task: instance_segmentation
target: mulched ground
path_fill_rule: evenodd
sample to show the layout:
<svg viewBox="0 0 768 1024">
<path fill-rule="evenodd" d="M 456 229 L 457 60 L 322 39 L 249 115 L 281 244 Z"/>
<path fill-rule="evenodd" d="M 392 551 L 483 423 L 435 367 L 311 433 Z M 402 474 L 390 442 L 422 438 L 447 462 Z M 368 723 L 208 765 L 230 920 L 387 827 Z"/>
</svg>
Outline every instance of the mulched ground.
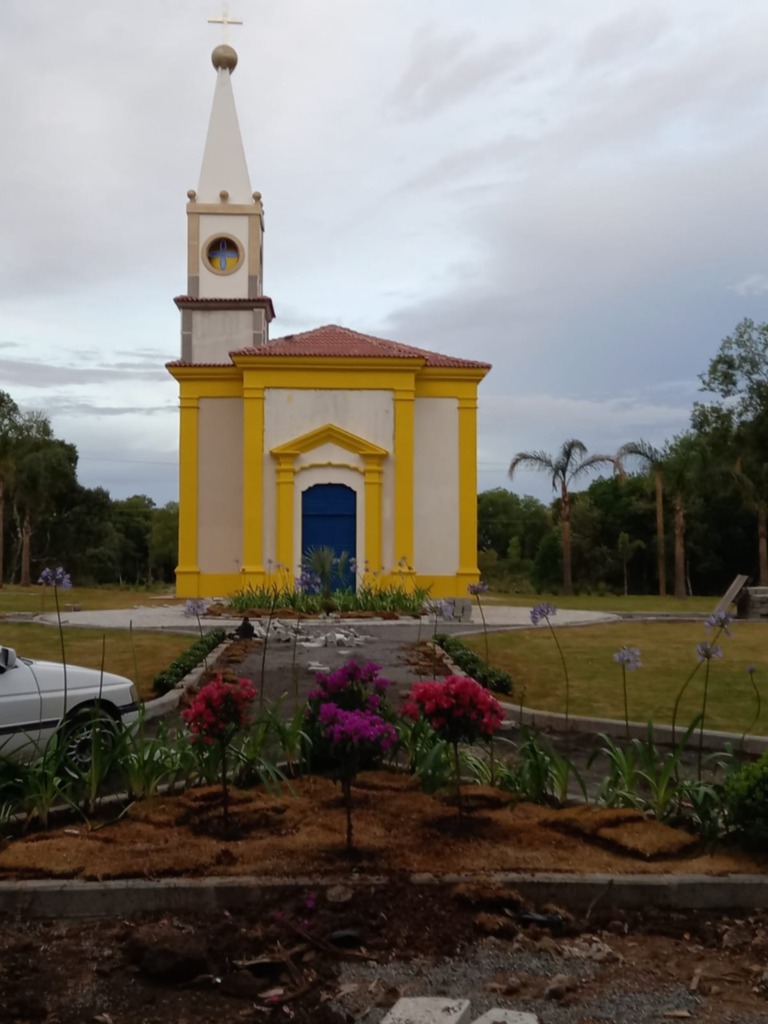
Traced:
<svg viewBox="0 0 768 1024">
<path fill-rule="evenodd" d="M 277 794 L 258 788 L 232 791 L 229 828 L 223 826 L 220 788 L 209 787 L 134 803 L 120 815 L 86 824 L 76 818 L 44 831 L 18 836 L 0 847 L 0 878 L 76 878 L 88 880 L 133 877 L 244 875 L 330 877 L 353 867 L 371 874 L 412 872 L 463 873 L 474 871 L 575 871 L 621 873 L 759 873 L 766 870 L 766 862 L 725 844 L 713 852 L 706 850 L 687 832 L 645 819 L 638 810 L 586 807 L 555 809 L 515 801 L 514 795 L 483 787 L 465 787 L 470 813 L 459 817 L 452 793 L 431 795 L 421 792 L 414 777 L 392 772 L 362 772 L 353 788 L 355 853 L 350 859 L 345 852 L 346 817 L 338 785 L 324 777 L 299 778 Z"/>
<path fill-rule="evenodd" d="M 172 916 L 93 922 L 4 920 L 0 940 L 0 985 L 3 1024 L 221 1024 L 239 1021 L 351 1024 L 356 1020 L 378 1020 L 400 996 L 424 994 L 431 971 L 460 971 L 463 963 L 492 963 L 496 969 L 474 981 L 473 1002 L 536 1011 L 542 1020 L 586 1024 L 643 1020 L 694 1020 L 705 1024 L 768 1021 L 765 973 L 768 954 L 768 920 L 764 914 L 741 919 L 695 915 L 628 914 L 596 911 L 590 919 L 575 918 L 557 907 L 532 908 L 511 891 L 476 884 L 436 892 L 414 891 L 395 880 L 386 890 L 319 886 L 289 897 L 266 896 L 259 912 Z M 651 992 L 666 1012 L 650 1017 L 629 1015 Z M 604 1009 L 617 1003 L 624 1008 L 611 1015 Z"/>
</svg>

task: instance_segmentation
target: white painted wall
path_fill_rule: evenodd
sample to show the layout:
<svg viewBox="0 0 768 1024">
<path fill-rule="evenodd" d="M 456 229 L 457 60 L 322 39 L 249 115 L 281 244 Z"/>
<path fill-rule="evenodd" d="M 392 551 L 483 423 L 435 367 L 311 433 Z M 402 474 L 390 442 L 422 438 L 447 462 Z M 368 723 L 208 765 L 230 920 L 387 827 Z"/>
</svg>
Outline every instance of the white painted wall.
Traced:
<svg viewBox="0 0 768 1024">
<path fill-rule="evenodd" d="M 264 512 L 264 558 L 276 560 L 275 500 L 275 461 L 269 453 L 271 449 L 330 423 L 392 452 L 394 421 L 392 392 L 384 390 L 347 391 L 343 390 L 267 389 L 265 393 L 265 420 L 263 474 Z M 355 489 L 358 495 L 357 528 L 358 559 L 364 559 L 364 481 L 361 473 L 335 466 L 305 469 L 296 476 L 297 493 L 294 499 L 294 560 L 298 563 L 300 556 L 301 507 L 300 490 L 317 483 L 345 483 Z M 387 570 L 393 566 L 394 482 L 394 460 L 390 456 L 383 461 L 382 495 L 383 509 L 383 560 Z M 301 466 L 320 461 L 336 461 L 362 467 L 362 461 L 352 453 L 333 445 L 324 445 L 313 452 L 304 453 L 296 463 Z"/>
<path fill-rule="evenodd" d="M 242 475 L 243 453 L 243 428 L 242 403 L 239 398 L 201 398 L 199 404 L 198 548 L 198 564 L 202 573 L 237 573 L 242 563 L 242 521 L 243 499 Z"/>
<path fill-rule="evenodd" d="M 200 214 L 200 245 L 199 262 L 200 270 L 199 293 L 201 298 L 248 298 L 248 217 L 244 215 L 230 214 Z M 240 265 L 236 271 L 230 274 L 215 274 L 211 272 L 204 256 L 209 242 L 218 235 L 230 235 L 237 240 L 240 246 L 242 257 Z"/>
<path fill-rule="evenodd" d="M 371 390 L 349 391 L 341 389 L 266 389 L 265 394 L 265 450 L 270 449 L 330 423 L 359 436 L 390 451 L 392 447 L 394 424 L 392 393 L 387 390 Z"/>
<path fill-rule="evenodd" d="M 192 310 L 192 354 L 191 361 L 229 363 L 229 352 L 240 348 L 249 347 L 253 344 L 253 311 L 246 310 Z"/>
<path fill-rule="evenodd" d="M 459 477 L 458 454 L 458 403 L 456 399 L 442 398 L 416 398 L 415 407 L 414 500 L 417 513 L 414 524 L 414 559 L 416 572 L 426 575 L 454 574 L 458 571 L 459 553 L 458 489 Z"/>
</svg>

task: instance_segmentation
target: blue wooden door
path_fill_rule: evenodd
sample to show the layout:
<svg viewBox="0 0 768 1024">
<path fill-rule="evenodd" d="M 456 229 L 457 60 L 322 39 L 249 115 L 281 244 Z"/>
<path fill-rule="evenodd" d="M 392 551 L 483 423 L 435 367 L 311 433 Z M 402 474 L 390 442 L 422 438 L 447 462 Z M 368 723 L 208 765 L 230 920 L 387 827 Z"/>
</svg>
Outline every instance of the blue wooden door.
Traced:
<svg viewBox="0 0 768 1024">
<path fill-rule="evenodd" d="M 337 558 L 346 552 L 350 560 L 356 558 L 356 491 L 342 484 L 317 484 L 302 493 L 302 552 L 304 556 L 311 548 L 328 547 L 333 549 Z M 335 587 L 354 588 L 355 574 L 348 568 L 344 576 L 335 580 Z"/>
</svg>

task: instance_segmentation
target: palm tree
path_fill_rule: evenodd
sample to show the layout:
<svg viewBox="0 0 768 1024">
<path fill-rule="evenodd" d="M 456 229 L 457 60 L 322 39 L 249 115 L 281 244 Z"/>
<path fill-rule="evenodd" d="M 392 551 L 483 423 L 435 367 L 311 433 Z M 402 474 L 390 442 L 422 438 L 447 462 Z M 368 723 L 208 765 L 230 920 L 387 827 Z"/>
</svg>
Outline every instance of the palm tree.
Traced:
<svg viewBox="0 0 768 1024">
<path fill-rule="evenodd" d="M 645 440 L 641 439 L 623 444 L 616 455 L 620 465 L 626 457 L 634 457 L 640 459 L 642 464 L 653 476 L 655 490 L 656 512 L 656 524 L 659 596 L 666 597 L 666 563 L 663 498 L 663 475 L 665 454 Z"/>
<path fill-rule="evenodd" d="M 570 487 L 576 479 L 594 467 L 609 464 L 616 468 L 618 463 L 614 457 L 606 455 L 594 455 L 588 456 L 586 447 L 579 439 L 571 439 L 564 442 L 556 456 L 542 451 L 522 452 L 517 453 L 510 464 L 508 474 L 511 480 L 519 466 L 526 466 L 546 473 L 550 476 L 553 490 L 560 492 L 561 505 L 560 509 L 563 555 L 563 592 L 567 595 L 572 594 L 571 549 L 571 512 Z"/>
</svg>

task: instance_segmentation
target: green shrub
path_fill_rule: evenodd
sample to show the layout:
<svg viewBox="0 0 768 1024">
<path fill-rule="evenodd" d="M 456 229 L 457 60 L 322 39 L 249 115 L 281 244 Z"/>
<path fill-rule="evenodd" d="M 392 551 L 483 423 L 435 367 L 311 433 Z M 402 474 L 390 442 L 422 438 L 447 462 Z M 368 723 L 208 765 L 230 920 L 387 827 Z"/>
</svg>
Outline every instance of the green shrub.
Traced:
<svg viewBox="0 0 768 1024">
<path fill-rule="evenodd" d="M 179 655 L 167 668 L 156 675 L 153 680 L 153 688 L 155 692 L 161 695 L 171 690 L 187 673 L 193 669 L 214 649 L 224 640 L 226 635 L 222 629 L 215 629 L 200 637 L 197 641 Z"/>
<path fill-rule="evenodd" d="M 764 846 L 768 840 L 768 751 L 755 762 L 745 765 L 727 780 L 725 786 L 725 803 L 726 815 L 729 827 L 738 833 L 748 844 Z"/>
<path fill-rule="evenodd" d="M 439 633 L 434 635 L 434 640 L 460 669 L 483 686 L 498 693 L 509 695 L 513 694 L 513 683 L 509 674 L 487 664 L 480 656 L 465 645 L 458 638 Z"/>
</svg>

